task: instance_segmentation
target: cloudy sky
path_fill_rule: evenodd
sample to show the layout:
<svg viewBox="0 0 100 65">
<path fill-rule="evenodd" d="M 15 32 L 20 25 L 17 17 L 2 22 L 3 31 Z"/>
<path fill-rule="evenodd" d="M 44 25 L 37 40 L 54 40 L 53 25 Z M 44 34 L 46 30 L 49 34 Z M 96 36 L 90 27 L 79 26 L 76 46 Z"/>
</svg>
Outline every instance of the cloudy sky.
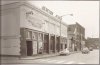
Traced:
<svg viewBox="0 0 100 65">
<path fill-rule="evenodd" d="M 67 23 L 68 24 L 72 24 L 76 22 L 77 22 L 82 25 L 85 29 L 86 38 L 87 37 L 99 37 L 99 1 L 30 1 L 30 3 L 31 3 L 38 7 L 38 8 L 42 8 L 42 6 L 44 6 L 51 10 L 56 16 L 56 14 L 60 16 L 67 14 L 71 14 L 72 12 L 74 16 L 72 16 L 68 15 L 63 17 L 63 22 Z"/>
</svg>

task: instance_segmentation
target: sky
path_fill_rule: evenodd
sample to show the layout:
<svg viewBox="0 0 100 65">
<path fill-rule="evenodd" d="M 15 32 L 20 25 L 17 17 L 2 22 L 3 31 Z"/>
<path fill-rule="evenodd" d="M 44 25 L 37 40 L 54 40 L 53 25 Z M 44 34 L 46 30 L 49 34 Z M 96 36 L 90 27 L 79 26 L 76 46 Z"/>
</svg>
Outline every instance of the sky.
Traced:
<svg viewBox="0 0 100 65">
<path fill-rule="evenodd" d="M 75 24 L 75 22 L 77 22 L 85 28 L 85 35 L 86 39 L 88 37 L 95 37 L 93 38 L 99 37 L 99 1 L 29 1 L 29 2 L 39 8 L 43 8 L 41 7 L 44 6 L 50 10 L 55 14 L 53 15 L 59 15 L 60 16 L 65 15 L 67 16 L 64 16 L 62 20 L 63 20 L 63 23 L 64 21 L 67 25 L 71 24 Z M 66 14 L 73 14 L 73 16 L 68 15 Z"/>
</svg>

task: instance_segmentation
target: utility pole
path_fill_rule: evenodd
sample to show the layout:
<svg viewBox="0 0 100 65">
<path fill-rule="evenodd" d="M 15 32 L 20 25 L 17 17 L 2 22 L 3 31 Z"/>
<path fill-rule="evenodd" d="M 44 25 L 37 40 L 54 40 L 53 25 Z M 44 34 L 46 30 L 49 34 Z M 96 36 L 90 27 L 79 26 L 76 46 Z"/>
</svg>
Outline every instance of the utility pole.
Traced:
<svg viewBox="0 0 100 65">
<path fill-rule="evenodd" d="M 62 24 L 61 26 L 62 18 L 63 17 L 68 15 L 73 16 L 73 14 L 66 14 L 61 16 L 59 17 L 61 17 L 60 24 L 60 51 L 61 49 L 61 28 Z"/>
</svg>

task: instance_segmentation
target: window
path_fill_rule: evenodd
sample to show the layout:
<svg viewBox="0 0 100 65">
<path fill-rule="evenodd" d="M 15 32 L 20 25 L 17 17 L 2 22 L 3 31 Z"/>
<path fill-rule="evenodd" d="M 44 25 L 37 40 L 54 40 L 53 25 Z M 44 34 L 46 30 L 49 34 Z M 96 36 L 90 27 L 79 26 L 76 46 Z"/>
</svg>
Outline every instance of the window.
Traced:
<svg viewBox="0 0 100 65">
<path fill-rule="evenodd" d="M 71 31 L 71 28 L 69 26 L 68 31 Z"/>
<path fill-rule="evenodd" d="M 67 44 L 65 44 L 65 48 L 67 48 Z"/>
<path fill-rule="evenodd" d="M 33 39 L 36 40 L 37 40 L 37 32 L 33 32 Z"/>
<path fill-rule="evenodd" d="M 32 37 L 32 32 L 31 31 L 27 31 L 26 35 L 26 39 L 31 39 Z"/>
<path fill-rule="evenodd" d="M 38 35 L 38 40 L 41 41 L 43 40 L 43 36 L 40 32 Z"/>
</svg>

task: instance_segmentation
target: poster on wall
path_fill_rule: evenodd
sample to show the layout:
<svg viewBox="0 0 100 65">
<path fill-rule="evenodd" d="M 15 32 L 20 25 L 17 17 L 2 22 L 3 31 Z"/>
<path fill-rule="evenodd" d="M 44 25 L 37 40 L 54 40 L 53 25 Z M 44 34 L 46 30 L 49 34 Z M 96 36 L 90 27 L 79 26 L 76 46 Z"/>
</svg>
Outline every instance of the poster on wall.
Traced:
<svg viewBox="0 0 100 65">
<path fill-rule="evenodd" d="M 38 53 L 41 54 L 43 50 L 43 36 L 40 32 L 38 35 Z"/>
<path fill-rule="evenodd" d="M 41 54 L 43 50 L 43 42 L 41 40 L 38 44 L 38 53 Z"/>
<path fill-rule="evenodd" d="M 33 55 L 36 54 L 37 54 L 37 41 L 33 41 Z"/>
</svg>

